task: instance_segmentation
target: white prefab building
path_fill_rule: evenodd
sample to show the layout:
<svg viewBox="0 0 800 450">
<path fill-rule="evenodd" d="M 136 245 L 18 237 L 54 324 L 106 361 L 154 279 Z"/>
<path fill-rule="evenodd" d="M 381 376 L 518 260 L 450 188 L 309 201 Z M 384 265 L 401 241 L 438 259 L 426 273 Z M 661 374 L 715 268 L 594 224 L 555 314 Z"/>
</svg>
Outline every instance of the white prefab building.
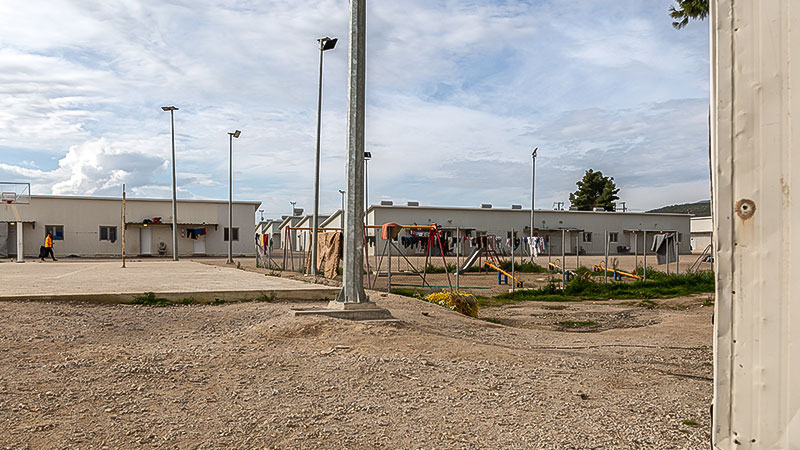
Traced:
<svg viewBox="0 0 800 450">
<path fill-rule="evenodd" d="M 711 244 L 712 236 L 712 218 L 710 217 L 691 217 L 691 246 L 693 252 L 702 252 Z"/>
<path fill-rule="evenodd" d="M 292 228 L 297 227 L 299 222 L 305 217 L 297 214 L 293 216 L 287 216 L 283 217 L 281 222 L 277 227 L 280 237 L 279 241 L 281 249 L 291 249 L 293 245 L 296 251 L 297 247 L 298 232 Z M 275 245 L 273 248 L 277 248 Z"/>
<path fill-rule="evenodd" d="M 18 222 L 22 223 L 23 256 L 36 257 L 47 233 L 51 232 L 54 238 L 55 256 L 110 257 L 122 256 L 122 198 L 55 196 L 32 196 L 30 204 L 6 205 L 0 206 L 0 256 L 16 256 Z M 182 256 L 227 256 L 229 232 L 228 227 L 228 201 L 200 200 L 179 200 L 177 204 L 178 218 L 178 254 Z M 130 256 L 172 256 L 172 200 L 128 198 L 126 202 L 126 253 Z M 254 240 L 252 234 L 255 213 L 261 202 L 237 202 L 233 202 L 233 254 L 238 255 L 255 255 Z"/>
<path fill-rule="evenodd" d="M 641 255 L 646 245 L 649 253 L 655 234 L 667 233 L 676 235 L 681 253 L 691 253 L 689 238 L 691 215 L 685 214 L 623 212 L 608 212 L 536 210 L 534 214 L 534 235 L 547 238 L 549 251 L 554 255 L 562 254 L 562 246 L 565 254 L 575 254 L 577 250 L 583 254 L 594 255 L 604 255 L 605 235 L 609 234 L 609 254 L 632 254 L 638 250 Z M 475 237 L 482 236 L 495 236 L 498 243 L 498 252 L 508 254 L 515 239 L 524 240 L 530 233 L 530 210 L 517 207 L 507 208 L 487 208 L 386 205 L 372 205 L 366 211 L 367 225 L 380 225 L 393 222 L 402 225 L 426 225 L 434 223 L 453 238 L 458 228 L 461 236 Z M 384 247 L 380 230 L 368 229 L 367 236 L 376 236 L 375 245 L 368 245 L 369 253 L 382 252 Z M 400 247 L 407 254 L 423 254 L 426 250 L 421 246 Z M 461 255 L 469 251 L 469 243 L 462 242 Z M 410 236 L 411 230 L 404 230 L 399 237 Z"/>
<path fill-rule="evenodd" d="M 256 228 L 256 233 L 262 235 L 267 235 L 272 240 L 271 245 L 272 248 L 275 249 L 281 248 L 281 237 L 280 226 L 283 220 L 267 220 L 260 223 Z"/>
</svg>

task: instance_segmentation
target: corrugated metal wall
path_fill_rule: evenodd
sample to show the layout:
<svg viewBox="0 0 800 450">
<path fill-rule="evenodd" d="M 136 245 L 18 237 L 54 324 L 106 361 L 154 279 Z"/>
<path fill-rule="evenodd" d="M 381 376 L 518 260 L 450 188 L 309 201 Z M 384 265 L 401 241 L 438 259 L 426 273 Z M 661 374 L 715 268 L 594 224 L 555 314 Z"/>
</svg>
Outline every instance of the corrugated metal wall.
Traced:
<svg viewBox="0 0 800 450">
<path fill-rule="evenodd" d="M 717 294 L 715 317 L 715 376 L 713 437 L 716 447 L 722 449 L 800 449 L 800 237 L 792 234 L 800 232 L 800 205 L 793 205 L 793 189 L 800 189 L 800 66 L 800 2 L 796 0 L 712 0 L 711 38 L 712 82 L 712 132 Z"/>
</svg>

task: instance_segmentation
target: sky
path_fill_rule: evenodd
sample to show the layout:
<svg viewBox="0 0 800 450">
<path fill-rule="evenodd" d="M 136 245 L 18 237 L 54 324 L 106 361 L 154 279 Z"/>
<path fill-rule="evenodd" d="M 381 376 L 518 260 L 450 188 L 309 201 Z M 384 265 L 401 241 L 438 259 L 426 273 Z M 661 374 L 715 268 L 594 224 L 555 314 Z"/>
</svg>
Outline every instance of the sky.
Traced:
<svg viewBox="0 0 800 450">
<path fill-rule="evenodd" d="M 374 156 L 368 164 L 369 203 L 417 201 L 424 205 L 475 206 L 488 202 L 498 207 L 531 203 L 531 150 L 537 146 L 535 207 L 550 210 L 554 202 L 565 201 L 587 168 L 613 176 L 628 209 L 639 210 L 709 198 L 708 141 L 709 50 L 707 21 L 675 31 L 667 12 L 673 0 L 406 0 L 368 2 L 366 148 Z M 46 1 L 4 0 L 0 6 L 0 181 L 31 182 L 33 194 L 119 196 L 124 182 L 131 197 L 171 198 L 171 140 L 169 115 L 160 106 L 175 105 L 177 197 L 223 199 L 228 197 L 229 131 L 242 130 L 241 137 L 233 142 L 233 199 L 262 201 L 263 216 L 273 219 L 291 212 L 291 202 L 311 213 L 313 198 L 319 52 L 316 37 L 340 37 L 337 49 L 325 52 L 320 207 L 323 214 L 339 208 L 345 173 L 349 2 L 345 0 L 191 0 Z"/>
</svg>

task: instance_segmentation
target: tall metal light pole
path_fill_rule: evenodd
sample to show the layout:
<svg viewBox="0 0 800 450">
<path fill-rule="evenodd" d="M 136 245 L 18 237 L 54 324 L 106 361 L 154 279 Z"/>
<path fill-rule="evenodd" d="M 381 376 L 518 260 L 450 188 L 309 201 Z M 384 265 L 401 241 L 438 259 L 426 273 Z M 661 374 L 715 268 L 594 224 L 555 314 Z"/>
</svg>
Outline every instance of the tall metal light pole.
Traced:
<svg viewBox="0 0 800 450">
<path fill-rule="evenodd" d="M 292 204 L 292 209 L 290 215 L 290 216 L 294 216 L 295 214 L 295 206 L 297 202 L 290 202 L 291 206 Z"/>
<path fill-rule="evenodd" d="M 314 194 L 314 206 L 312 219 L 311 260 L 311 276 L 317 276 L 317 266 L 319 211 L 319 196 L 320 154 L 321 130 L 322 86 L 323 88 L 323 55 L 325 51 L 334 49 L 338 40 L 337 38 L 324 37 L 317 39 L 319 46 L 319 74 L 318 97 L 317 125 L 316 148 Z"/>
<path fill-rule="evenodd" d="M 347 191 L 341 189 L 337 191 L 341 194 L 341 210 L 342 218 L 344 214 L 345 202 L 345 192 Z"/>
<path fill-rule="evenodd" d="M 538 148 L 537 146 L 532 152 L 532 169 L 531 192 L 531 205 L 530 226 L 529 247 L 530 257 L 530 261 L 533 265 L 533 252 L 530 247 L 533 245 L 534 229 L 534 220 L 535 198 L 535 166 Z"/>
<path fill-rule="evenodd" d="M 228 230 L 228 255 L 227 264 L 233 264 L 232 254 L 233 230 L 232 194 L 232 178 L 233 174 L 232 165 L 232 142 L 233 138 L 239 138 L 241 133 L 240 129 L 233 132 L 229 132 L 229 193 Z"/>
<path fill-rule="evenodd" d="M 175 140 L 174 117 L 174 111 L 179 110 L 179 108 L 172 106 L 163 106 L 161 110 L 170 112 L 171 122 L 172 148 L 172 227 L 172 238 L 173 260 L 178 262 L 178 251 L 177 228 L 177 213 L 176 190 L 176 177 L 175 154 Z"/>
<path fill-rule="evenodd" d="M 369 303 L 364 288 L 364 178 L 365 116 L 366 60 L 366 0 L 350 0 L 348 101 L 347 120 L 346 205 L 344 219 L 343 282 L 342 289 L 335 302 L 343 306 L 347 305 Z"/>
<path fill-rule="evenodd" d="M 365 207 L 364 205 L 365 211 L 369 207 L 368 184 L 368 162 L 371 158 L 371 152 L 364 152 L 364 165 L 365 195 Z"/>
</svg>

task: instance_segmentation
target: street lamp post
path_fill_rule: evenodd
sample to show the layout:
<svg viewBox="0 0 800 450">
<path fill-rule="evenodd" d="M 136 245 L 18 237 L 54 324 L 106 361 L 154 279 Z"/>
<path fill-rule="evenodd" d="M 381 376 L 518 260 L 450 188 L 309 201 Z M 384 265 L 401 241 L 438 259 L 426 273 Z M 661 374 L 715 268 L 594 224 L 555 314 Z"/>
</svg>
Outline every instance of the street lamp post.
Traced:
<svg viewBox="0 0 800 450">
<path fill-rule="evenodd" d="M 323 88 L 323 55 L 325 51 L 334 49 L 338 40 L 337 38 L 324 37 L 318 39 L 320 53 L 319 68 L 318 102 L 317 121 L 316 151 L 315 168 L 314 195 L 314 205 L 312 221 L 312 238 L 311 243 L 312 247 L 311 258 L 311 275 L 316 277 L 317 273 L 318 234 L 319 216 L 319 196 L 320 154 L 321 130 L 322 86 Z"/>
<path fill-rule="evenodd" d="M 233 138 L 239 138 L 241 133 L 240 129 L 233 132 L 229 132 L 229 190 L 228 233 L 228 257 L 227 264 L 233 264 L 232 254 L 233 230 L 232 194 L 232 178 L 233 174 L 232 163 L 232 142 Z"/>
<path fill-rule="evenodd" d="M 346 191 L 341 189 L 337 191 L 341 194 L 341 213 L 342 217 L 344 217 L 345 199 L 345 195 Z"/>
<path fill-rule="evenodd" d="M 171 122 L 172 150 L 172 229 L 173 260 L 178 262 L 177 221 L 176 183 L 175 151 L 175 140 L 174 117 L 174 111 L 179 110 L 179 108 L 172 106 L 163 106 L 161 110 L 170 112 Z"/>
<path fill-rule="evenodd" d="M 368 184 L 368 162 L 371 158 L 371 152 L 366 152 L 365 150 L 364 155 L 364 159 L 365 169 L 364 173 L 365 183 L 365 211 L 369 207 Z"/>
<path fill-rule="evenodd" d="M 530 261 L 533 265 L 533 252 L 530 246 L 533 246 L 534 226 L 535 189 L 535 166 L 538 148 L 539 147 L 535 147 L 532 153 L 532 169 L 531 192 L 531 205 L 530 226 L 529 247 L 530 257 Z"/>
</svg>

